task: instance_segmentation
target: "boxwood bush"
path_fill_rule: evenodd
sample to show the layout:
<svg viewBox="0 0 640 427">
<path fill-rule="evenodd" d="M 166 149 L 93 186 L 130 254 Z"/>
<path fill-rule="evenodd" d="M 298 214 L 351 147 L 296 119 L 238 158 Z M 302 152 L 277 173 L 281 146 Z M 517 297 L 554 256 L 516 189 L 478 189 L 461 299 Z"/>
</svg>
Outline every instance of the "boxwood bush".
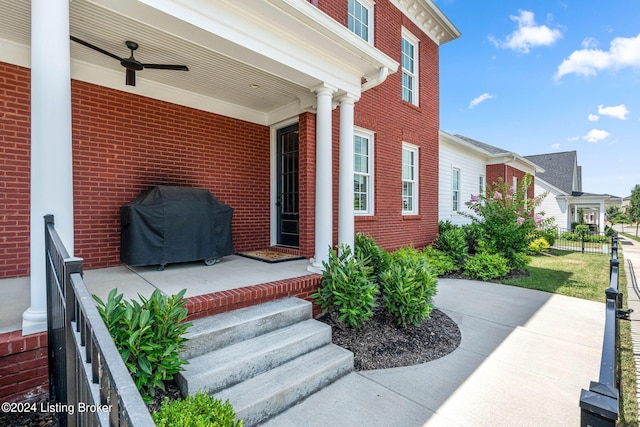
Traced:
<svg viewBox="0 0 640 427">
<path fill-rule="evenodd" d="M 485 281 L 489 281 L 504 276 L 509 273 L 510 269 L 507 259 L 499 254 L 480 253 L 468 258 L 465 265 L 464 272 L 469 277 Z"/>
<path fill-rule="evenodd" d="M 171 402 L 166 398 L 163 402 L 161 408 L 156 412 L 152 413 L 152 417 L 157 427 L 243 427 L 242 421 L 234 419 L 236 416 L 233 408 L 228 401 L 224 402 L 205 393 L 198 392 L 194 395 L 187 396 L 184 400 L 175 400 Z"/>
</svg>

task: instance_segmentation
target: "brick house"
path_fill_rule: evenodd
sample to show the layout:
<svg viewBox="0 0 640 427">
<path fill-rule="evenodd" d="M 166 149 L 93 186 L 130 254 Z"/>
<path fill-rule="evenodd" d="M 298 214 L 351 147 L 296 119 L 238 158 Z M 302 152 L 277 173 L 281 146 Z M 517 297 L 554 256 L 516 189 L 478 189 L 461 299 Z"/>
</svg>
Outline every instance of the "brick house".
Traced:
<svg viewBox="0 0 640 427">
<path fill-rule="evenodd" d="M 367 232 L 388 250 L 408 244 L 423 246 L 435 240 L 438 218 L 439 46 L 461 35 L 449 20 L 430 0 L 347 0 L 184 1 L 42 0 L 36 1 L 0 0 L 0 165 L 0 279 L 24 278 L 18 282 L 30 296 L 31 305 L 23 315 L 23 329 L 0 335 L 0 371 L 16 374 L 8 365 L 24 364 L 32 370 L 21 374 L 46 383 L 46 369 L 41 366 L 45 343 L 46 314 L 42 225 L 43 215 L 52 213 L 64 243 L 74 255 L 83 258 L 86 270 L 119 265 L 119 207 L 153 185 L 171 185 L 207 188 L 221 201 L 234 208 L 232 232 L 236 252 L 284 245 L 310 260 L 309 271 L 319 271 L 330 244 L 352 244 L 355 232 Z M 180 64 L 189 70 L 152 67 L 137 71 L 132 82 L 119 61 L 87 45 L 95 46 L 122 59 L 131 55 L 145 64 Z M 0 399 L 25 392 L 0 383 Z M 128 39 L 140 44 L 135 52 L 124 44 Z M 5 374 L 6 383 L 21 380 Z"/>
</svg>

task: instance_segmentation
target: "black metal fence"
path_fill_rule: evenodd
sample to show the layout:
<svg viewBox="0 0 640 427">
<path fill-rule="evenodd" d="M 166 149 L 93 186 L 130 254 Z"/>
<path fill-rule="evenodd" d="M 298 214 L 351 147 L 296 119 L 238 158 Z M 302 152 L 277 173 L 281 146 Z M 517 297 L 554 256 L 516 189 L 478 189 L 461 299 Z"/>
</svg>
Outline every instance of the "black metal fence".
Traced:
<svg viewBox="0 0 640 427">
<path fill-rule="evenodd" d="M 57 414 L 59 426 L 155 426 L 151 417 L 82 279 L 82 259 L 70 257 L 55 229 L 53 216 L 48 214 L 45 218 L 45 233 L 49 374 L 50 404 Z"/>
<path fill-rule="evenodd" d="M 611 250 L 610 242 L 610 238 L 605 235 L 605 233 L 592 231 L 587 233 L 576 232 L 566 229 L 556 229 L 555 241 L 551 247 L 558 250 L 575 251 L 590 254 L 609 254 Z"/>
<path fill-rule="evenodd" d="M 618 374 L 619 333 L 619 319 L 628 316 L 628 312 L 622 310 L 623 293 L 618 291 L 620 262 L 618 256 L 618 239 L 616 233 L 611 240 L 610 280 L 609 287 L 605 290 L 606 300 L 605 324 L 599 377 L 598 381 L 592 381 L 588 390 L 582 390 L 580 398 L 581 418 L 581 426 L 588 427 L 615 426 L 618 420 L 620 396 L 620 384 Z"/>
</svg>

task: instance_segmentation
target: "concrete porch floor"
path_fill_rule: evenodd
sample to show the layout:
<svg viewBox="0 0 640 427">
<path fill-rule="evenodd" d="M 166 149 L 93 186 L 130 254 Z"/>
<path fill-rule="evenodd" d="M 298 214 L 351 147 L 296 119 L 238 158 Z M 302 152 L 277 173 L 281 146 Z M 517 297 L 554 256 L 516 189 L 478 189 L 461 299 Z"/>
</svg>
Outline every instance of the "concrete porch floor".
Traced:
<svg viewBox="0 0 640 427">
<path fill-rule="evenodd" d="M 138 293 L 148 298 L 156 288 L 168 296 L 187 288 L 185 297 L 191 297 L 309 275 L 307 268 L 310 260 L 304 259 L 275 263 L 268 263 L 231 254 L 212 266 L 206 266 L 203 261 L 174 264 L 167 264 L 164 271 L 158 271 L 157 266 L 131 267 L 124 265 L 107 268 L 88 270 L 84 271 L 84 280 L 90 293 L 94 294 L 104 300 L 113 288 L 117 288 L 119 293 L 123 293 L 125 299 L 137 298 Z M 0 280 L 0 298 L 5 301 L 12 301 L 0 310 L 0 333 L 22 329 L 22 313 L 30 306 L 30 291 L 29 278 L 18 278 Z"/>
</svg>

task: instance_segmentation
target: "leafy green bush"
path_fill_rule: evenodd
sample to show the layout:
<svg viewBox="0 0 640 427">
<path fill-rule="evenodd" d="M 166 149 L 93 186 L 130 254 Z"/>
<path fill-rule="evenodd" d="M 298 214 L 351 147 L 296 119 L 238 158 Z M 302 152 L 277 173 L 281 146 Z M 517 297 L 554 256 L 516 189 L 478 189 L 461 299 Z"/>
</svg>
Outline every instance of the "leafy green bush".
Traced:
<svg viewBox="0 0 640 427">
<path fill-rule="evenodd" d="M 537 238 L 529 244 L 528 251 L 534 254 L 536 254 L 544 252 L 550 247 L 549 243 L 543 238 Z"/>
<path fill-rule="evenodd" d="M 468 250 L 464 231 L 459 227 L 450 223 L 449 221 L 440 221 L 439 226 L 439 232 L 435 242 L 434 247 L 448 255 L 453 261 L 459 265 L 463 264 L 467 256 Z"/>
<path fill-rule="evenodd" d="M 584 240 L 584 242 L 595 243 L 606 243 L 610 240 L 607 236 L 597 235 L 583 234 L 583 232 L 579 233 L 574 233 L 566 232 L 561 234 L 560 239 L 570 241 L 575 241 L 580 242 Z M 576 226 L 580 228 L 580 225 Z"/>
<path fill-rule="evenodd" d="M 351 254 L 351 249 L 345 245 L 339 245 L 337 250 L 331 249 L 328 262 L 323 262 L 323 280 L 316 293 L 309 296 L 319 303 L 324 313 L 330 312 L 336 314 L 339 323 L 358 328 L 373 316 L 373 309 L 376 305 L 376 297 L 379 293 L 378 284 L 371 282 L 371 270 L 366 259 L 359 259 Z"/>
<path fill-rule="evenodd" d="M 159 290 L 155 290 L 148 300 L 139 294 L 140 302 L 123 300 L 123 294 L 117 294 L 117 289 L 113 289 L 108 295 L 106 304 L 98 296 L 93 295 L 97 308 L 107 327 L 122 358 L 145 402 L 150 402 L 155 394 L 156 387 L 165 390 L 163 381 L 171 379 L 173 375 L 182 370 L 182 365 L 188 363 L 178 356 L 186 340 L 183 336 L 191 323 L 185 321 L 187 314 L 186 303 L 183 299 L 186 289 L 170 297 L 163 296 Z"/>
<path fill-rule="evenodd" d="M 538 236 L 545 239 L 548 243 L 550 247 L 554 245 L 556 241 L 558 233 L 556 228 L 551 227 L 540 230 L 537 233 Z"/>
<path fill-rule="evenodd" d="M 403 248 L 392 254 L 390 265 L 380 276 L 383 293 L 383 298 L 385 305 L 389 312 L 401 326 L 418 325 L 428 318 L 432 310 L 432 297 L 436 294 L 437 278 L 430 270 L 424 257 L 421 253 L 412 248 Z"/>
<path fill-rule="evenodd" d="M 480 246 L 483 240 L 483 230 L 481 224 L 475 222 L 461 226 L 463 230 L 465 234 L 465 239 L 469 254 L 473 255 L 480 251 Z"/>
<path fill-rule="evenodd" d="M 458 270 L 453 261 L 448 255 L 430 246 L 424 247 L 423 253 L 429 269 L 437 276 L 442 276 L 448 273 Z"/>
<path fill-rule="evenodd" d="M 355 236 L 355 257 L 363 262 L 367 266 L 371 268 L 371 279 L 376 282 L 378 282 L 379 274 L 387 268 L 389 261 L 389 253 L 376 244 L 373 237 L 362 233 L 357 233 Z"/>
<path fill-rule="evenodd" d="M 205 393 L 198 392 L 197 394 L 188 396 L 183 400 L 177 400 L 170 402 L 166 397 L 158 411 L 151 414 L 154 421 L 157 427 L 243 427 L 242 420 L 235 420 L 235 413 L 233 407 L 228 401 L 224 402 Z"/>
<path fill-rule="evenodd" d="M 505 276 L 510 270 L 507 259 L 499 254 L 480 253 L 468 258 L 464 269 L 464 273 L 471 278 L 487 281 Z"/>
</svg>

